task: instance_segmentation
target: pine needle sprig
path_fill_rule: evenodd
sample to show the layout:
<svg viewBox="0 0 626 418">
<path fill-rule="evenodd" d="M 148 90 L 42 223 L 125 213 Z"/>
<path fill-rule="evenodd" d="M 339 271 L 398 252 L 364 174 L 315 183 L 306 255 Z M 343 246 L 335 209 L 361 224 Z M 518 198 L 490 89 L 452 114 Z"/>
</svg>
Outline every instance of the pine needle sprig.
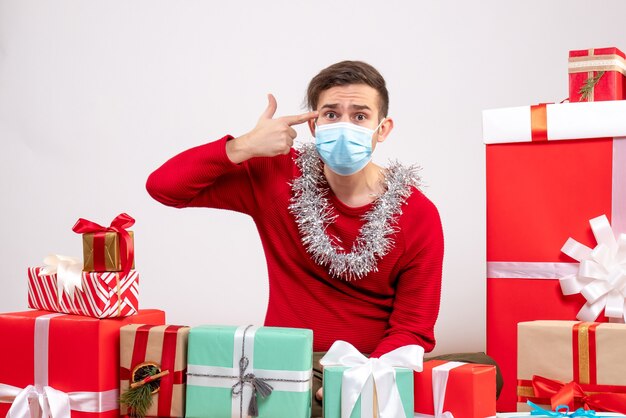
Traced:
<svg viewBox="0 0 626 418">
<path fill-rule="evenodd" d="M 129 410 L 129 415 L 132 417 L 144 418 L 153 401 L 151 385 L 143 385 L 132 389 L 130 389 L 122 394 L 120 398 L 120 403 L 126 404 Z"/>
<path fill-rule="evenodd" d="M 145 417 L 146 413 L 153 403 L 153 392 L 160 387 L 160 378 L 168 372 L 161 372 L 158 367 L 151 365 L 146 365 L 138 368 L 133 377 L 133 382 L 130 388 L 120 396 L 120 403 L 127 405 L 131 417 L 141 418 Z"/>
<path fill-rule="evenodd" d="M 600 70 L 595 76 L 587 78 L 584 84 L 579 91 L 580 97 L 579 101 L 588 101 L 592 93 L 595 86 L 598 82 L 605 72 Z"/>
</svg>

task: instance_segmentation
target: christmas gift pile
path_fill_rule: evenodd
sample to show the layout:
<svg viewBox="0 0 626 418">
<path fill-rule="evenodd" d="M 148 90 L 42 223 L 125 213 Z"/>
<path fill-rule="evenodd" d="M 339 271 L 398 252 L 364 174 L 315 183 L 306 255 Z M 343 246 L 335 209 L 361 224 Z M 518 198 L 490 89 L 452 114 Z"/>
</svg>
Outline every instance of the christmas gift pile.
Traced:
<svg viewBox="0 0 626 418">
<path fill-rule="evenodd" d="M 518 323 L 535 320 L 624 321 L 626 289 L 626 187 L 626 101 L 621 100 L 623 92 L 624 55 L 614 48 L 571 52 L 570 57 L 570 103 L 536 105 L 483 111 L 483 134 L 486 145 L 487 181 L 487 351 L 500 365 L 506 383 L 497 405 L 500 411 L 515 410 L 516 401 L 538 396 L 530 396 L 528 382 L 533 379 L 522 368 L 527 359 L 536 357 L 539 350 L 554 350 L 538 340 L 522 346 L 517 334 Z M 561 373 L 545 378 L 577 380 L 563 369 Z M 614 367 L 622 367 L 626 361 L 615 358 Z M 599 362 L 607 361 L 606 353 L 597 353 Z M 518 378 L 525 382 L 518 397 Z"/>
</svg>

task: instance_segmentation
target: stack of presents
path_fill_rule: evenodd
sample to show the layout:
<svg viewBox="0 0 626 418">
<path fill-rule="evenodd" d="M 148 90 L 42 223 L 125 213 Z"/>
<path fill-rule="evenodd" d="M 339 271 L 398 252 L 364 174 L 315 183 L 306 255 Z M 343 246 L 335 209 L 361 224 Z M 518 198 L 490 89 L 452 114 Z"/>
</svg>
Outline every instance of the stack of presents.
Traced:
<svg viewBox="0 0 626 418">
<path fill-rule="evenodd" d="M 208 325 L 192 327 L 166 324 L 165 312 L 154 309 L 138 309 L 138 275 L 134 265 L 134 241 L 132 231 L 126 230 L 135 223 L 129 215 L 121 213 L 107 228 L 81 218 L 72 229 L 83 236 L 83 260 L 62 256 L 47 256 L 43 267 L 28 268 L 28 303 L 31 311 L 0 314 L 0 416 L 11 418 L 110 418 L 121 416 L 146 417 L 242 418 L 255 416 L 269 418 L 307 418 L 311 417 L 313 338 L 312 330 L 274 327 Z M 495 366 L 438 361 L 423 362 L 423 349 L 417 345 L 402 347 L 377 359 L 368 359 L 347 342 L 337 341 L 324 358 L 324 416 L 329 418 L 386 417 L 413 417 L 416 411 L 426 418 L 446 410 L 459 411 L 457 417 L 482 417 L 495 415 Z"/>
<path fill-rule="evenodd" d="M 487 208 L 487 352 L 500 365 L 504 379 L 504 387 L 497 406 L 499 411 L 528 411 L 538 408 L 560 413 L 591 410 L 626 414 L 626 260 L 626 99 L 626 65 L 623 53 L 614 47 L 569 52 L 570 102 L 487 110 L 483 112 L 483 138 L 486 146 Z"/>
<path fill-rule="evenodd" d="M 532 411 L 532 415 L 569 416 L 563 409 L 586 411 L 626 412 L 626 244 L 626 226 L 626 104 L 623 80 L 626 69 L 624 55 L 614 48 L 570 52 L 570 102 L 484 111 L 484 138 L 487 145 L 487 241 L 488 273 L 487 352 L 500 364 L 506 384 L 496 407 L 495 395 L 495 366 L 423 360 L 421 346 L 404 346 L 377 359 L 368 359 L 347 342 L 337 341 L 322 360 L 324 367 L 324 414 L 325 418 L 496 417 L 496 411 Z M 83 260 L 60 256 L 48 256 L 43 267 L 28 268 L 28 312 L 0 314 L 0 415 L 12 418 L 102 418 L 124 416 L 222 418 L 238 417 L 305 418 L 311 417 L 312 330 L 251 326 L 166 326 L 164 311 L 138 308 L 138 273 L 134 267 L 133 218 L 121 213 L 107 228 L 81 218 L 72 229 L 83 236 Z"/>
</svg>

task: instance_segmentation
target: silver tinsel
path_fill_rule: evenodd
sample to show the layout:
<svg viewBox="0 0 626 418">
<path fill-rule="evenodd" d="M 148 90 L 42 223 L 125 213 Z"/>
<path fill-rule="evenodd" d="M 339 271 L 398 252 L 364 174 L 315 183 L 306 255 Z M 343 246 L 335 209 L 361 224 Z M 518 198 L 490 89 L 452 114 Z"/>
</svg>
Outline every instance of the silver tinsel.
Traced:
<svg viewBox="0 0 626 418">
<path fill-rule="evenodd" d="M 329 188 L 323 172 L 323 164 L 319 158 L 314 144 L 305 144 L 300 148 L 300 153 L 295 162 L 303 174 L 292 183 L 293 194 L 289 208 L 295 218 L 304 246 L 317 264 L 328 267 L 331 275 L 345 280 L 360 279 L 372 271 L 376 272 L 378 260 L 387 254 L 395 244 L 390 237 L 396 231 L 397 217 L 402 214 L 402 206 L 410 195 L 413 187 L 419 187 L 420 181 L 416 167 L 405 167 L 393 161 L 384 173 L 384 184 L 385 192 L 377 198 L 373 207 L 363 217 L 364 222 L 349 254 L 335 244 L 340 239 L 326 235 L 326 228 L 337 218 L 333 213 L 333 209 L 326 196 Z"/>
</svg>

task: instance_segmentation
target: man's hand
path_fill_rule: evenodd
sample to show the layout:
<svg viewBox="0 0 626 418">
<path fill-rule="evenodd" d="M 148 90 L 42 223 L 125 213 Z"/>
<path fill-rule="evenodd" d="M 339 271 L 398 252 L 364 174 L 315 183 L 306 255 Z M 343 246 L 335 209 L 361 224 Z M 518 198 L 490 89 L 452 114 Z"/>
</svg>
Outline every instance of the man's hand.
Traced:
<svg viewBox="0 0 626 418">
<path fill-rule="evenodd" d="M 226 143 L 226 151 L 229 158 L 232 162 L 237 164 L 254 157 L 270 157 L 281 155 L 288 154 L 297 135 L 292 126 L 304 123 L 318 116 L 318 111 L 313 111 L 298 115 L 273 118 L 277 108 L 277 102 L 273 95 L 269 94 L 267 107 L 260 117 L 254 129 L 247 133 Z"/>
</svg>

